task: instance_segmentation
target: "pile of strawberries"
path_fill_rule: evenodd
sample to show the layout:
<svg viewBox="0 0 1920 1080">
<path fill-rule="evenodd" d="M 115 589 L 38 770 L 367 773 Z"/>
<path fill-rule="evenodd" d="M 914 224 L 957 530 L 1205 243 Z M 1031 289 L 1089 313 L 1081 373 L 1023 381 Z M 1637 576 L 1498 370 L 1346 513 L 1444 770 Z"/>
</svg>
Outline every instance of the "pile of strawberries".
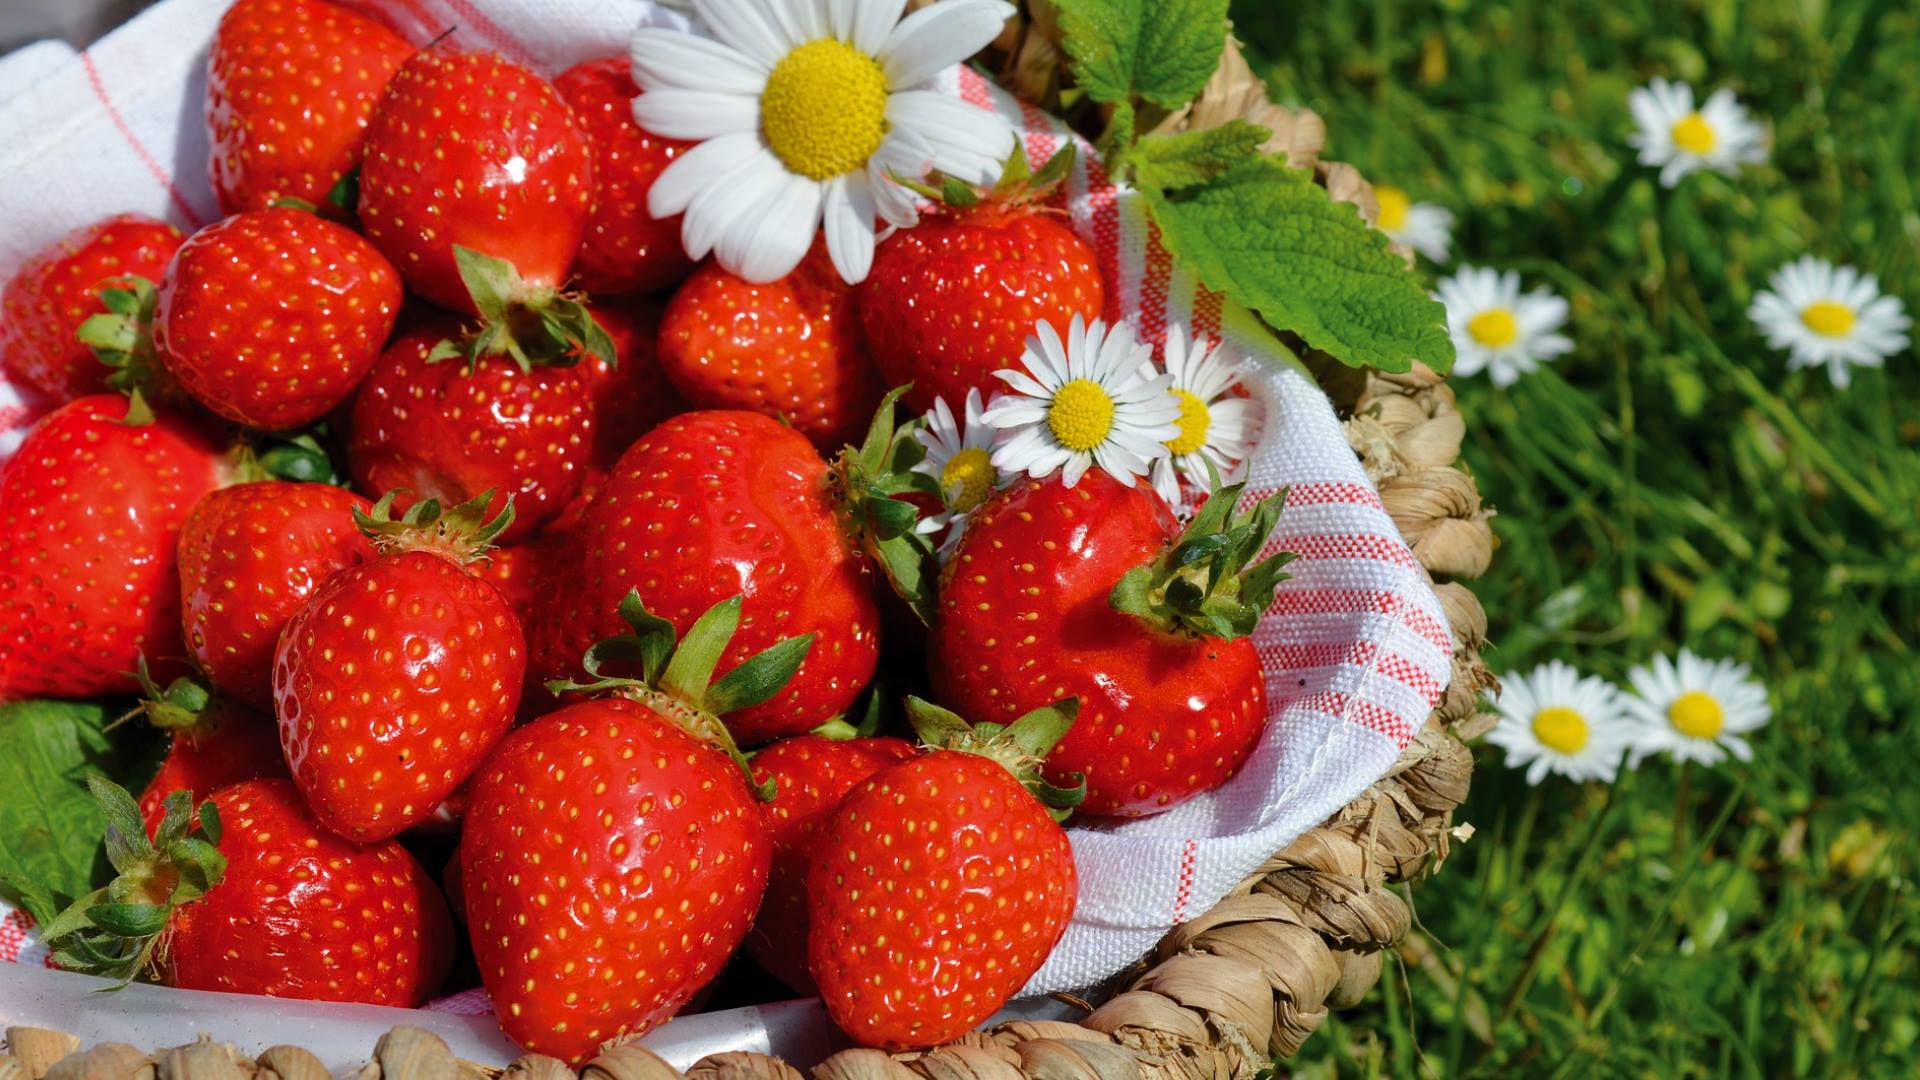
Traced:
<svg viewBox="0 0 1920 1080">
<path fill-rule="evenodd" d="M 526 1048 L 574 1061 L 680 1011 L 740 948 L 792 988 L 821 994 L 838 1025 L 863 1044 L 898 1049 L 949 1041 L 994 1013 L 1046 959 L 1074 910 L 1076 870 L 1060 817 L 1151 814 L 1218 785 L 1242 763 L 1266 723 L 1262 673 L 1244 626 L 1225 628 L 1216 600 L 1264 610 L 1278 562 L 1258 562 L 1277 504 L 1233 515 L 1238 488 L 1221 489 L 1184 525 L 1152 489 L 1091 470 L 1075 484 L 1021 477 L 987 498 L 940 566 L 937 533 L 918 527 L 948 496 L 897 410 L 990 394 L 1036 324 L 1098 317 L 1105 292 L 1089 248 L 1043 203 L 993 200 L 929 209 L 923 224 L 883 240 L 866 283 L 843 285 L 819 247 L 788 279 L 756 285 L 684 254 L 679 221 L 646 214 L 648 186 L 684 146 L 638 128 L 624 58 L 581 64 L 552 81 L 498 56 L 411 45 L 375 20 L 318 0 L 239 0 L 220 25 L 207 86 L 212 178 L 226 217 L 186 237 L 160 221 L 114 216 L 51 245 L 6 285 L 0 351 L 14 380 L 59 402 L 0 471 L 0 700 L 145 694 L 148 720 L 172 732 L 171 753 L 140 799 L 98 782 L 117 878 L 42 929 L 62 966 L 189 987 L 415 1007 L 440 991 L 464 940 L 507 1033 Z M 416 836 L 458 826 L 458 852 L 438 875 L 421 865 Z M 877 733 L 904 712 L 920 741 Z"/>
</svg>

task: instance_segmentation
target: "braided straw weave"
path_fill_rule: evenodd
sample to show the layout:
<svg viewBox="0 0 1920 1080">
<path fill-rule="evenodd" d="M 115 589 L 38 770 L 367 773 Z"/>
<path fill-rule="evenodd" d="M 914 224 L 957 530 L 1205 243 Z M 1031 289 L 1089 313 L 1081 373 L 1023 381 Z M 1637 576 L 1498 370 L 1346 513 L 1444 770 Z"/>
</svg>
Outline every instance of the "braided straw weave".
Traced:
<svg viewBox="0 0 1920 1080">
<path fill-rule="evenodd" d="M 1467 793 L 1473 761 L 1463 742 L 1485 731 L 1475 703 L 1495 682 L 1478 655 L 1488 632 L 1484 609 L 1459 579 L 1476 578 L 1491 562 L 1493 537 L 1473 479 L 1456 466 L 1466 426 L 1443 379 L 1423 367 L 1401 374 L 1363 373 L 1302 353 L 1347 420 L 1348 438 L 1380 491 L 1386 509 L 1436 584 L 1456 642 L 1451 688 L 1387 776 L 1326 822 L 1277 853 L 1210 911 L 1173 929 L 1152 954 L 1106 989 L 1112 994 L 1076 1023 L 1017 1021 L 979 1032 L 934 1050 L 892 1055 L 869 1049 L 842 1050 L 811 1070 L 816 1080 L 1249 1080 L 1279 1057 L 1293 1055 L 1329 1012 L 1358 1003 L 1379 977 L 1383 952 L 1408 933 L 1412 912 L 1390 886 L 1438 866 L 1456 835 L 1450 818 Z M 81 1051 L 72 1036 L 38 1029 L 11 1029 L 0 1080 L 178 1079 L 321 1080 L 329 1075 L 315 1056 L 295 1047 L 274 1047 L 253 1060 L 211 1040 L 149 1054 L 119 1043 Z M 1378 210 L 1370 187 L 1351 166 L 1320 159 L 1326 129 L 1318 116 L 1273 105 L 1231 39 L 1219 69 L 1200 98 L 1159 125 L 1161 130 L 1204 128 L 1242 117 L 1275 131 L 1267 149 L 1313 169 L 1334 198 L 1355 203 L 1370 220 Z M 456 1059 L 436 1035 L 401 1026 L 382 1037 L 356 1080 L 572 1079 L 577 1075 L 555 1059 L 533 1055 L 500 1070 Z M 1056 104 L 1064 66 L 1046 0 L 1033 0 L 989 52 L 1005 81 L 1029 100 Z M 679 1080 L 682 1073 L 636 1043 L 609 1046 L 577 1074 L 584 1080 Z M 805 1074 L 775 1057 L 725 1052 L 702 1059 L 684 1074 L 688 1080 L 805 1080 Z"/>
</svg>

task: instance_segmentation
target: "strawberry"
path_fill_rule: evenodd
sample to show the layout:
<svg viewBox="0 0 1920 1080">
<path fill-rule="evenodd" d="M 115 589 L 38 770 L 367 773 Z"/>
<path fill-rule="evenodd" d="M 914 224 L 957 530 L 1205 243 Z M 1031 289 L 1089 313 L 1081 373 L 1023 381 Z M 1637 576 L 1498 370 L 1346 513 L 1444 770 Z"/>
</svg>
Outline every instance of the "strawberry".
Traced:
<svg viewBox="0 0 1920 1080">
<path fill-rule="evenodd" d="M 694 268 L 680 241 L 681 216 L 655 220 L 647 210 L 647 197 L 657 176 L 691 143 L 657 136 L 639 127 L 633 116 L 633 99 L 640 93 L 630 75 L 631 60 L 624 56 L 577 64 L 557 77 L 554 85 L 585 129 L 594 152 L 595 207 L 574 264 L 582 286 L 593 295 L 659 291 L 681 281 Z"/>
<path fill-rule="evenodd" d="M 249 706 L 269 711 L 273 708 L 272 679 L 273 655 L 282 628 L 330 574 L 370 557 L 373 549 L 354 523 L 354 512 L 370 506 L 364 499 L 331 485 L 267 480 L 220 489 L 197 502 L 181 530 L 178 548 L 183 635 L 190 657 L 216 688 Z"/>
<path fill-rule="evenodd" d="M 979 508 L 945 566 L 931 652 L 933 681 L 941 700 L 977 716 L 1008 718 L 1067 694 L 1082 702 L 1078 722 L 1046 762 L 1050 778 L 1083 772 L 1088 787 L 1083 813 L 1137 817 L 1158 812 L 1221 784 L 1237 771 L 1266 725 L 1265 677 L 1249 636 L 1291 557 L 1281 553 L 1249 567 L 1273 530 L 1284 495 L 1275 496 L 1230 520 L 1242 486 L 1217 490 L 1183 533 L 1163 500 L 1145 485 L 1127 487 L 1095 468 L 1068 489 L 1057 475 L 1008 487 Z"/>
<path fill-rule="evenodd" d="M 1038 778 L 1036 763 L 1072 724 L 1077 703 L 1068 698 L 1034 711 L 1011 724 L 970 727 L 953 713 L 910 697 L 908 711 L 923 739 L 936 749 L 874 772 L 844 797 L 819 831 L 808 875 L 810 968 L 830 1016 L 861 1044 L 892 1050 L 934 1046 L 957 1038 L 989 1017 L 1038 970 L 1062 934 L 1076 906 L 1077 878 L 1071 847 L 1059 821 L 1078 799 L 1082 789 L 1053 787 Z"/>
<path fill-rule="evenodd" d="M 102 310 L 97 290 L 104 282 L 133 277 L 157 281 L 184 237 L 174 226 L 138 215 L 124 214 L 77 229 L 32 255 L 8 282 L 0 299 L 0 361 L 12 379 L 58 403 L 103 390 L 109 373 L 76 334 L 85 321 Z"/>
<path fill-rule="evenodd" d="M 694 407 L 743 409 L 783 418 L 827 453 L 857 438 L 886 390 L 867 356 L 854 288 L 844 284 L 819 240 L 794 272 L 768 284 L 753 284 L 712 262 L 703 265 L 671 298 L 661 327 L 659 359 L 667 376 Z"/>
<path fill-rule="evenodd" d="M 610 695 L 570 705 L 513 732 L 489 759 L 472 784 L 459 854 L 460 878 L 475 957 L 504 1032 L 525 1049 L 579 1063 L 607 1039 L 645 1032 L 680 1009 L 719 969 L 747 931 L 765 885 L 770 854 L 754 791 L 720 717 L 774 695 L 817 643 L 812 635 L 780 642 L 712 679 L 742 617 L 742 597 L 734 596 L 705 611 L 678 642 L 671 623 L 647 611 L 636 593 L 628 593 L 619 608 L 627 633 L 590 648 L 582 665 L 592 682 L 563 684 L 569 690 Z M 610 677 L 601 662 L 618 658 L 634 662 L 639 678 Z"/>
<path fill-rule="evenodd" d="M 145 697 L 137 709 L 152 724 L 170 734 L 169 748 L 157 772 L 139 796 L 138 806 L 149 837 L 155 836 L 164 816 L 166 795 L 177 790 L 206 795 L 236 783 L 264 777 L 284 777 L 286 772 L 273 720 L 226 698 L 214 696 L 202 684 L 187 676 L 174 679 L 164 690 L 152 681 L 143 658 L 137 672 Z"/>
<path fill-rule="evenodd" d="M 1003 386 L 993 372 L 1017 367 L 1026 340 L 1043 320 L 1064 336 L 1075 315 L 1091 321 L 1103 313 L 1106 291 L 1093 252 L 1057 211 L 1033 203 L 1064 176 L 1072 162 L 1071 144 L 1030 178 L 1023 150 L 1016 149 L 999 184 L 985 197 L 953 182 L 927 194 L 941 199 L 914 228 L 898 231 L 878 245 L 870 274 L 859 288 L 860 309 L 870 353 L 889 385 L 913 384 L 906 401 L 915 411 L 926 411 L 937 397 L 958 403 L 974 388 L 990 399 Z"/>
<path fill-rule="evenodd" d="M 365 127 L 389 80 L 414 48 L 380 23 L 322 0 L 238 0 L 221 19 L 208 57 L 207 106 L 211 182 L 223 214 L 264 209 L 285 198 L 321 205 L 360 161 Z"/>
<path fill-rule="evenodd" d="M 809 996 L 818 993 L 807 967 L 808 915 L 807 873 L 814 858 L 815 836 L 848 792 L 878 770 L 913 756 L 916 747 L 906 740 L 886 737 L 837 739 L 815 733 L 778 741 L 755 755 L 751 763 L 757 783 L 773 786 L 774 798 L 762 806 L 772 857 L 765 898 L 744 948 L 760 965 L 796 991 Z"/>
<path fill-rule="evenodd" d="M 0 473 L 0 607 L 0 701 L 34 696 L 85 697 L 136 690 L 135 663 L 144 652 L 171 675 L 182 655 L 176 537 L 193 504 L 225 481 L 225 456 L 205 435 L 175 417 L 153 415 L 141 400 L 103 394 L 76 399 L 39 421 Z"/>
<path fill-rule="evenodd" d="M 613 343 L 613 361 L 587 353 L 578 360 L 585 370 L 596 428 L 591 470 L 603 474 L 611 470 L 627 448 L 653 427 L 670 416 L 686 410 L 686 405 L 666 377 L 655 354 L 662 313 L 654 302 L 643 298 L 595 302 L 591 313 Z"/>
<path fill-rule="evenodd" d="M 335 833 L 361 844 L 385 839 L 428 818 L 479 765 L 513 721 L 525 675 L 525 644 L 517 617 L 497 589 L 465 570 L 512 519 L 511 500 L 499 516 L 482 523 L 492 492 L 443 513 L 435 500 L 419 501 L 399 521 L 391 517 L 392 493 L 355 519 L 379 552 L 375 558 L 331 575 L 287 624 L 275 650 L 273 687 L 281 741 L 291 773 L 320 821 Z"/>
</svg>

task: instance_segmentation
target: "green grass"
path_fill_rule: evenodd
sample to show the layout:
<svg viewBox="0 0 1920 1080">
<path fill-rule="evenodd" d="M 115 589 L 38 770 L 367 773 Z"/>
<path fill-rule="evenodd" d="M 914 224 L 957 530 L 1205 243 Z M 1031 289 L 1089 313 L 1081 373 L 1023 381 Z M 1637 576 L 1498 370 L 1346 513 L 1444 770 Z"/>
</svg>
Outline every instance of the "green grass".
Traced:
<svg viewBox="0 0 1920 1080">
<path fill-rule="evenodd" d="M 1777 266 L 1806 252 L 1871 270 L 1915 314 L 1920 291 L 1920 8 L 1881 0 L 1547 2 L 1454 0 L 1359 5 L 1236 2 L 1237 27 L 1280 97 L 1321 111 L 1330 128 L 1330 154 L 1458 214 L 1457 259 L 1510 268 L 1571 298 L 1576 353 L 1503 393 L 1476 377 L 1458 387 L 1472 432 L 1466 459 L 1498 516 L 1496 566 L 1476 588 L 1492 615 L 1495 669 L 1514 673 L 1556 656 L 1618 681 L 1632 665 L 1681 646 L 1750 663 L 1771 689 L 1776 720 L 1757 737 L 1754 763 L 1683 772 L 1656 759 L 1610 789 L 1551 780 L 1534 790 L 1485 747 L 1462 818 L 1479 828 L 1439 874 L 1409 889 L 1422 923 L 1365 1006 L 1333 1018 L 1291 1067 L 1310 1075 L 1910 1076 L 1920 1035 L 1920 909 L 1912 828 L 1920 807 L 1920 361 L 1910 349 L 1838 392 L 1819 371 L 1790 373 L 1744 316 L 1753 294 Z M 1733 89 L 1775 132 L 1772 161 L 1732 179 L 1699 175 L 1667 193 L 1631 161 L 1625 93 L 1655 74 Z"/>
</svg>

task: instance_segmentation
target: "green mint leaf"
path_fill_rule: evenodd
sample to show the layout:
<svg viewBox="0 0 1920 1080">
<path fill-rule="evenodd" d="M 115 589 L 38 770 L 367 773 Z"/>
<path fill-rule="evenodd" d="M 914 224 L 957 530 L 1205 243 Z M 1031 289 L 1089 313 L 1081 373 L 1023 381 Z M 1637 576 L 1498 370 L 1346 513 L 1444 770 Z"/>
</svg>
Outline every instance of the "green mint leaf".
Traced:
<svg viewBox="0 0 1920 1080">
<path fill-rule="evenodd" d="M 1165 191 L 1175 191 L 1207 183 L 1256 154 L 1259 147 L 1272 135 L 1268 129 L 1236 119 L 1219 127 L 1167 135 L 1151 135 L 1139 140 L 1124 157 L 1138 185 Z"/>
<path fill-rule="evenodd" d="M 1054 0 L 1066 49 L 1079 85 L 1097 101 L 1120 104 L 1138 97 L 1172 110 L 1198 95 L 1219 63 L 1227 32 L 1228 0 Z"/>
</svg>

